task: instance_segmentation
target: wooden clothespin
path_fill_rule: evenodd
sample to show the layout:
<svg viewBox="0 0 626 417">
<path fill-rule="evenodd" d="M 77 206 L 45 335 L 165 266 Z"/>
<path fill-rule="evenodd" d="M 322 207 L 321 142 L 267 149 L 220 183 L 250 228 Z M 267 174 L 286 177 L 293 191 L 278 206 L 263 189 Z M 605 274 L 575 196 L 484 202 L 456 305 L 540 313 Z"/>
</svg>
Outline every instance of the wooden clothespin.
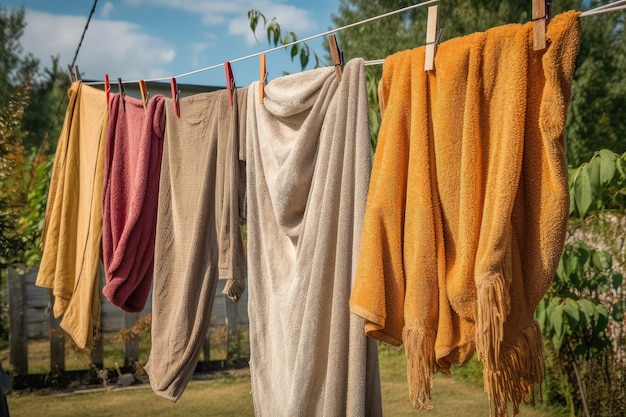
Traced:
<svg viewBox="0 0 626 417">
<path fill-rule="evenodd" d="M 546 48 L 546 29 L 550 19 L 550 6 L 551 4 L 549 0 L 532 0 L 532 11 L 533 33 L 533 51 L 542 50 Z"/>
<path fill-rule="evenodd" d="M 438 6 L 436 5 L 428 8 L 428 10 L 426 40 L 424 70 L 426 71 L 430 71 L 434 69 L 434 61 L 437 45 L 440 39 L 441 33 L 438 27 Z"/>
<path fill-rule="evenodd" d="M 173 101 L 173 105 L 175 114 L 178 117 L 180 117 L 180 110 L 179 95 L 179 91 L 177 85 L 176 79 L 173 76 L 171 79 L 171 93 Z"/>
<path fill-rule="evenodd" d="M 104 88 L 106 95 L 106 101 L 108 107 L 108 104 L 109 106 L 111 89 L 109 76 L 106 72 L 104 78 L 104 79 Z"/>
<path fill-rule="evenodd" d="M 73 69 L 72 68 L 70 64 L 67 65 L 70 81 L 71 83 L 82 80 L 81 79 L 78 66 L 76 64 L 75 66 L 75 70 Z"/>
<path fill-rule="evenodd" d="M 228 95 L 229 105 L 233 106 L 233 91 L 235 87 L 235 83 L 234 76 L 233 74 L 231 65 L 229 61 L 226 61 L 224 64 L 226 80 L 226 84 L 228 92 Z"/>
<path fill-rule="evenodd" d="M 343 67 L 345 63 L 344 54 L 339 48 L 335 35 L 334 34 L 329 36 L 329 42 L 330 50 L 334 66 L 338 81 L 341 81 Z"/>
<path fill-rule="evenodd" d="M 266 63 L 266 57 L 265 53 L 261 53 L 260 58 L 260 69 L 259 92 L 259 102 L 262 104 L 265 96 L 264 89 L 266 82 L 267 78 Z"/>
<path fill-rule="evenodd" d="M 122 106 L 125 110 L 125 90 L 123 86 L 122 79 L 118 77 L 118 89 L 120 96 L 122 104 Z"/>
<path fill-rule="evenodd" d="M 139 80 L 139 87 L 142 101 L 144 109 L 144 111 L 147 110 L 148 93 L 147 88 L 145 81 L 143 79 Z"/>
</svg>

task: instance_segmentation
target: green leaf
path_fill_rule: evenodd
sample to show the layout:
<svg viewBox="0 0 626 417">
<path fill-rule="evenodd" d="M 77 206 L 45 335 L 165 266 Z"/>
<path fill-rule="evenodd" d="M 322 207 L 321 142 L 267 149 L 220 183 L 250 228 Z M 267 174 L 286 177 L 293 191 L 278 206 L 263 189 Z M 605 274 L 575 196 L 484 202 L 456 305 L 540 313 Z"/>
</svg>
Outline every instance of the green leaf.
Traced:
<svg viewBox="0 0 626 417">
<path fill-rule="evenodd" d="M 577 300 L 577 302 L 580 307 L 581 312 L 583 312 L 586 319 L 587 323 L 591 322 L 594 316 L 595 312 L 595 304 L 591 301 L 587 299 L 581 299 Z"/>
<path fill-rule="evenodd" d="M 613 178 L 615 174 L 616 168 L 616 157 L 615 153 L 606 149 L 604 149 L 599 152 L 600 166 L 600 179 L 602 184 L 608 184 Z"/>
<path fill-rule="evenodd" d="M 555 337 L 562 339 L 564 335 L 564 329 L 563 312 L 563 308 L 561 304 L 555 307 L 550 316 L 550 322 L 555 331 Z"/>
<path fill-rule="evenodd" d="M 608 252 L 602 251 L 594 251 L 591 260 L 592 265 L 597 269 L 601 271 L 609 271 L 612 267 L 612 256 Z"/>
<path fill-rule="evenodd" d="M 594 327 L 595 333 L 603 332 L 607 327 L 609 319 L 609 312 L 606 306 L 602 304 L 598 304 L 596 307 L 594 317 L 596 325 Z"/>
<path fill-rule="evenodd" d="M 535 317 L 539 324 L 542 330 L 545 329 L 546 325 L 546 316 L 547 318 L 546 311 L 546 300 L 544 297 L 539 303 L 536 310 L 535 311 Z"/>
<path fill-rule="evenodd" d="M 585 166 L 583 166 L 575 180 L 574 187 L 574 197 L 578 211 L 579 217 L 584 218 L 593 200 L 593 196 L 590 182 L 589 173 Z"/>
<path fill-rule="evenodd" d="M 592 158 L 586 167 L 589 177 L 591 189 L 595 195 L 601 194 L 601 162 L 600 157 L 597 152 Z"/>
<path fill-rule="evenodd" d="M 307 66 L 309 59 L 309 53 L 308 48 L 304 47 L 302 47 L 300 53 L 300 61 L 302 69 L 303 69 Z"/>
<path fill-rule="evenodd" d="M 614 272 L 612 275 L 612 283 L 613 289 L 617 290 L 618 289 L 621 287 L 623 280 L 623 275 L 617 272 Z"/>
<path fill-rule="evenodd" d="M 298 53 L 298 49 L 297 45 L 293 45 L 291 48 L 291 57 L 292 61 L 293 59 Z"/>
<path fill-rule="evenodd" d="M 565 299 L 564 310 L 567 321 L 570 329 L 574 329 L 578 326 L 580 319 L 580 312 L 579 307 L 575 300 L 569 298 Z"/>
</svg>

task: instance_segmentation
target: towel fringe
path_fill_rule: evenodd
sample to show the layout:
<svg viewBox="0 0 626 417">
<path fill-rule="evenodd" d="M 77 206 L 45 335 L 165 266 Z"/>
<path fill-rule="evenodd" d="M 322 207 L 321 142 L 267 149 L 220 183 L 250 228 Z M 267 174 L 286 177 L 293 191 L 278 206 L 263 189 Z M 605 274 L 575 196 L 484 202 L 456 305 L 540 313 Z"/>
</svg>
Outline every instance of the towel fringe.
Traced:
<svg viewBox="0 0 626 417">
<path fill-rule="evenodd" d="M 486 368 L 490 368 L 497 369 L 499 366 L 498 361 L 500 357 L 500 345 L 504 336 L 504 323 L 510 311 L 510 299 L 507 295 L 508 289 L 503 275 L 499 274 L 490 277 L 484 280 L 480 280 L 477 289 L 476 340 L 476 349 L 478 357 L 484 364 Z"/>
<path fill-rule="evenodd" d="M 544 377 L 544 366 L 543 341 L 539 325 L 535 319 L 531 325 L 527 327 L 519 338 L 515 340 L 513 344 L 501 347 L 501 353 L 498 359 L 497 366 L 488 368 L 485 364 L 483 374 L 485 391 L 489 395 L 491 417 L 503 417 L 508 416 L 507 404 L 511 403 L 513 407 L 513 417 L 519 413 L 519 405 L 523 403 L 535 405 L 535 384 L 541 384 Z M 541 401 L 541 391 L 539 388 L 538 393 L 539 401 Z"/>
<path fill-rule="evenodd" d="M 405 347 L 405 352 L 407 360 L 407 376 L 409 391 L 409 398 L 414 407 L 420 410 L 429 410 L 433 408 L 430 404 L 431 392 L 433 385 L 433 375 L 435 371 L 435 354 L 434 349 L 436 333 L 420 327 L 405 327 L 403 330 L 403 343 Z"/>
</svg>

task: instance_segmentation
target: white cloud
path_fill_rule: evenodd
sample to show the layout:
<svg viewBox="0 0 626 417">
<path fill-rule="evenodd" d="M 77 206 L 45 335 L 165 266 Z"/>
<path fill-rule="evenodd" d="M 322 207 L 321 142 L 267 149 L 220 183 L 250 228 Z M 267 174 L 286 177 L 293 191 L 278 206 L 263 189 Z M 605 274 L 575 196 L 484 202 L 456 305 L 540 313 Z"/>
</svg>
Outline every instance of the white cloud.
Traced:
<svg viewBox="0 0 626 417">
<path fill-rule="evenodd" d="M 208 25 L 215 26 L 224 24 L 227 28 L 228 34 L 243 37 L 248 45 L 256 44 L 256 40 L 250 28 L 247 13 L 250 9 L 255 9 L 261 12 L 270 20 L 275 17 L 285 30 L 293 31 L 300 35 L 318 29 L 318 25 L 311 12 L 285 3 L 267 0 L 241 0 L 225 1 L 203 0 L 125 0 L 126 5 L 136 7 L 160 7 L 183 11 L 193 15 L 199 15 L 202 23 Z M 263 28 L 261 24 L 257 29 L 261 40 L 264 35 Z"/>
<path fill-rule="evenodd" d="M 163 40 L 142 31 L 142 27 L 136 24 L 123 21 L 112 21 L 92 18 L 77 59 L 77 64 L 84 79 L 103 79 L 105 71 L 112 78 L 123 77 L 124 79 L 151 78 L 166 75 L 165 67 L 175 59 L 175 49 Z M 84 16 L 58 15 L 31 10 L 26 10 L 27 27 L 21 41 L 24 50 L 32 53 L 42 61 L 42 66 L 50 66 L 50 56 L 60 54 L 60 63 L 63 67 L 71 62 L 86 21 Z"/>
<path fill-rule="evenodd" d="M 101 9 L 100 14 L 103 18 L 108 18 L 111 14 L 114 8 L 114 4 L 109 1 L 105 2 Z"/>
</svg>

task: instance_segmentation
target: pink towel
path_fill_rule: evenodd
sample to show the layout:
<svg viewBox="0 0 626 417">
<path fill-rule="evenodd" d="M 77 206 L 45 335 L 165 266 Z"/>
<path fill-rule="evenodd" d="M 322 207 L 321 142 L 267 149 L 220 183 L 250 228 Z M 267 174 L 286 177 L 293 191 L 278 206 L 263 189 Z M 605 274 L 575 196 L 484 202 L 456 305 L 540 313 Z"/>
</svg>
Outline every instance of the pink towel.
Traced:
<svg viewBox="0 0 626 417">
<path fill-rule="evenodd" d="M 106 283 L 102 292 L 110 302 L 126 311 L 137 312 L 144 308 L 151 287 L 154 264 L 154 252 L 158 195 L 165 122 L 165 97 L 158 94 L 149 100 L 145 110 L 141 100 L 116 94 L 112 96 L 109 107 L 109 118 L 105 157 L 103 195 L 103 231 L 102 244 Z"/>
</svg>

